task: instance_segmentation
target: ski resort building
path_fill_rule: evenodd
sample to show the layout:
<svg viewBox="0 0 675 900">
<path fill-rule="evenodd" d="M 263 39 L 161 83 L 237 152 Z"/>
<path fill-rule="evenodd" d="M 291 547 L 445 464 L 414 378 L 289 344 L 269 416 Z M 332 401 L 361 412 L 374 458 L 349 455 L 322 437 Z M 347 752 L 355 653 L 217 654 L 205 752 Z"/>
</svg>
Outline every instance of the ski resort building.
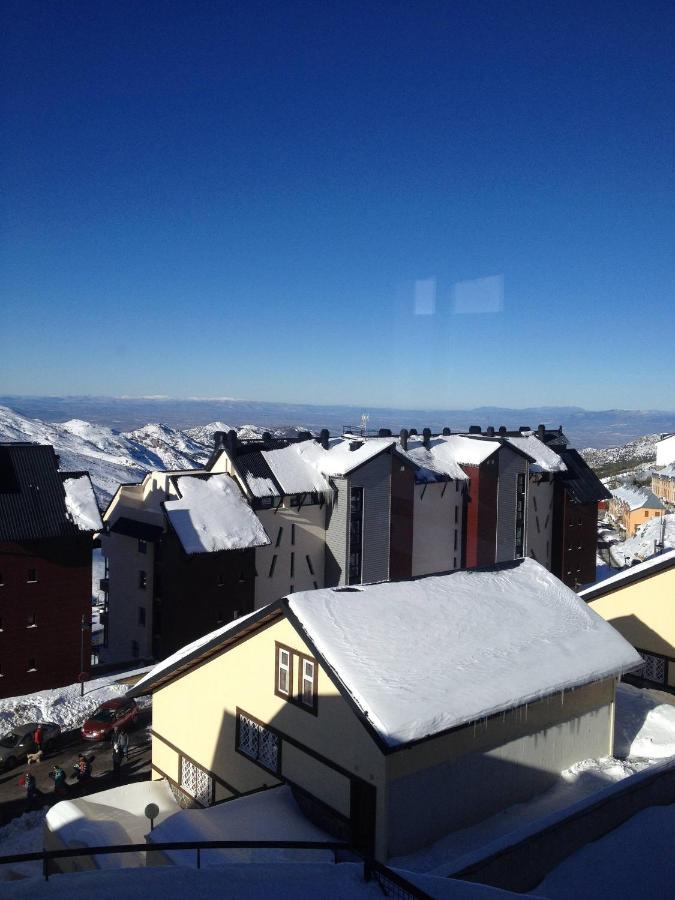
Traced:
<svg viewBox="0 0 675 900">
<path fill-rule="evenodd" d="M 59 472 L 59 460 L 52 446 L 26 443 L 0 443 L 0 697 L 25 694 L 74 682 L 82 671 L 89 671 L 90 649 L 91 593 L 93 534 L 101 529 L 101 521 L 92 486 L 87 472 Z"/>
<path fill-rule="evenodd" d="M 652 471 L 651 488 L 654 495 L 666 504 L 675 505 L 675 464 L 672 464 L 659 471 Z"/>
<path fill-rule="evenodd" d="M 642 662 L 638 654 L 620 635 L 562 583 L 533 560 L 527 559 L 484 570 L 466 571 L 399 582 L 329 588 L 293 594 L 199 639 L 156 666 L 131 691 L 130 696 L 153 695 L 152 778 L 166 780 L 185 805 L 208 806 L 286 783 L 306 816 L 319 827 L 380 860 L 410 852 L 549 787 L 565 768 L 582 759 L 611 754 L 615 686 L 618 676 Z"/>
<path fill-rule="evenodd" d="M 627 536 L 632 537 L 636 532 L 637 528 L 651 518 L 662 516 L 665 512 L 664 504 L 651 490 L 626 487 L 620 487 L 612 490 L 609 505 L 609 514 L 625 531 Z"/>
<path fill-rule="evenodd" d="M 622 571 L 581 592 L 579 596 L 597 613 L 609 622 L 637 649 L 644 661 L 644 666 L 633 674 L 646 684 L 675 692 L 675 549 Z"/>
</svg>

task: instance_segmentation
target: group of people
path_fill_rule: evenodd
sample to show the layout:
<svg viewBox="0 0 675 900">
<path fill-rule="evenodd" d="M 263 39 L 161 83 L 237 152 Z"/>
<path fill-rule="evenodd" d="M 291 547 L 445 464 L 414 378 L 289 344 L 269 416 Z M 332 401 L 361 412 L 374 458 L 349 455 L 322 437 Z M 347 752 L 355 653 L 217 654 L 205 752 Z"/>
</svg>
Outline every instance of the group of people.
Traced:
<svg viewBox="0 0 675 900">
<path fill-rule="evenodd" d="M 115 727 L 113 731 L 111 744 L 112 754 L 112 769 L 115 780 L 120 780 L 122 762 L 128 758 L 129 744 L 127 733 Z M 86 783 L 92 777 L 92 769 L 93 755 L 86 755 L 80 752 L 77 763 L 73 765 L 74 772 L 73 777 L 78 784 Z M 66 796 L 68 791 L 68 782 L 65 770 L 56 763 L 47 776 L 54 782 L 54 794 L 60 797 Z M 29 768 L 20 779 L 20 784 L 25 788 L 27 808 L 32 810 L 38 793 L 36 780 Z M 42 756 L 42 730 L 39 725 L 33 737 L 34 743 L 37 747 L 35 755 L 39 758 L 35 761 L 40 761 Z"/>
</svg>

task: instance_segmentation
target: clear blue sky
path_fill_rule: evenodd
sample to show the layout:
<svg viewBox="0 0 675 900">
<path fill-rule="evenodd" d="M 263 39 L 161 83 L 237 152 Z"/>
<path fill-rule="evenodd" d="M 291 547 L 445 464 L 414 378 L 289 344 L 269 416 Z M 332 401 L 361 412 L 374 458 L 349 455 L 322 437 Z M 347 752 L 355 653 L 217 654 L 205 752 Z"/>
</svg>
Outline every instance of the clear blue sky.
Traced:
<svg viewBox="0 0 675 900">
<path fill-rule="evenodd" d="M 675 5 L 671 2 L 362 2 L 39 2 L 5 0 L 2 63 L 2 201 L 0 393 L 219 396 L 255 399 L 461 408 L 482 404 L 674 408 L 673 143 Z"/>
</svg>

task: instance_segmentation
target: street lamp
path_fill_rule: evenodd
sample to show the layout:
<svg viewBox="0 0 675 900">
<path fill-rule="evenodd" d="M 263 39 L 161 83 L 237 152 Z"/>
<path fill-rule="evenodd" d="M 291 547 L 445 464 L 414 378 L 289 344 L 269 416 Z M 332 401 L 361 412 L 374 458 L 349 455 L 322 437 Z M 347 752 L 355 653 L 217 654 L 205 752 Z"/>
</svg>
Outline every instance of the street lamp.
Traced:
<svg viewBox="0 0 675 900">
<path fill-rule="evenodd" d="M 86 632 L 91 630 L 90 624 L 87 620 L 86 614 L 82 614 L 81 623 L 80 671 L 81 697 L 84 695 L 85 669 L 84 671 L 84 636 Z"/>
</svg>

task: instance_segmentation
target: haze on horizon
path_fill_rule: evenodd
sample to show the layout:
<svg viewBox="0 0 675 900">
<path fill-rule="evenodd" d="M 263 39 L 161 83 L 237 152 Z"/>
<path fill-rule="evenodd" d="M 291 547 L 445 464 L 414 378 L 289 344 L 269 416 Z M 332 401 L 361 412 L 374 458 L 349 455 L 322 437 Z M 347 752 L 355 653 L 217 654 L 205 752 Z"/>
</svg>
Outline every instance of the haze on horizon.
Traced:
<svg viewBox="0 0 675 900">
<path fill-rule="evenodd" d="M 31 0 L 7 0 L 1 12 L 5 35 L 2 86 L 4 130 L 1 141 L 3 254 L 0 258 L 0 391 L 5 395 L 89 395 L 246 398 L 251 401 L 441 409 L 563 407 L 672 410 L 675 395 L 672 219 L 672 151 L 668 124 L 675 99 L 674 8 L 671 3 L 512 3 L 389 5 L 254 2 L 240 5 L 144 2 L 42 4 Z"/>
</svg>

